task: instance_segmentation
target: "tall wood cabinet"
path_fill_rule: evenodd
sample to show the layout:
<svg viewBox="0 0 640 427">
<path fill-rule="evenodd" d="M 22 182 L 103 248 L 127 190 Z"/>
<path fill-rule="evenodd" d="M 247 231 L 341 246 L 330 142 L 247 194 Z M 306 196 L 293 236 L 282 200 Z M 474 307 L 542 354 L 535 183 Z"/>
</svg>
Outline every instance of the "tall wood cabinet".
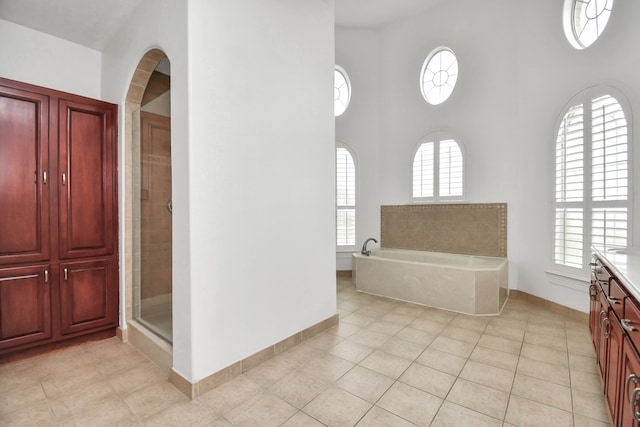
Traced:
<svg viewBox="0 0 640 427">
<path fill-rule="evenodd" d="M 91 334 L 114 334 L 118 319 L 117 165 L 117 106 L 113 104 L 0 78 L 0 357 L 41 346 L 52 345 Z"/>
</svg>

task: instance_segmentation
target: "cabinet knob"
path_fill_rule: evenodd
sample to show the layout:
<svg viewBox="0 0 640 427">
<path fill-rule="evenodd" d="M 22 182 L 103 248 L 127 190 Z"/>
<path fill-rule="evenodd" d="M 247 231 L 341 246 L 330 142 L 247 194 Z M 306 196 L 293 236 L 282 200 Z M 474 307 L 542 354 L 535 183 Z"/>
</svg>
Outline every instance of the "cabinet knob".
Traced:
<svg viewBox="0 0 640 427">
<path fill-rule="evenodd" d="M 66 173 L 62 173 L 61 177 L 62 181 L 62 185 L 66 185 Z"/>
<path fill-rule="evenodd" d="M 629 394 L 629 387 L 631 383 L 632 382 L 637 385 L 640 380 L 636 375 L 632 373 L 628 377 L 625 384 L 625 392 L 627 399 L 628 403 L 631 404 L 631 397 Z"/>
<path fill-rule="evenodd" d="M 44 282 L 47 283 L 48 283 L 49 280 L 48 275 L 48 271 L 46 268 L 44 271 Z"/>
<path fill-rule="evenodd" d="M 68 270 L 69 269 L 65 268 L 63 269 L 64 279 L 66 282 L 68 279 Z"/>
</svg>

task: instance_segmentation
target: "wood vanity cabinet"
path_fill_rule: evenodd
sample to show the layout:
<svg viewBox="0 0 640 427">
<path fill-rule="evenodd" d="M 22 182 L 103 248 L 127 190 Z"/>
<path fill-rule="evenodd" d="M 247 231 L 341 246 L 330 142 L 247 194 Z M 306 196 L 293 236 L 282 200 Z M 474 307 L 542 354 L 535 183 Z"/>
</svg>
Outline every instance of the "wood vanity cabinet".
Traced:
<svg viewBox="0 0 640 427">
<path fill-rule="evenodd" d="M 627 290 L 602 260 L 594 256 L 591 275 L 589 324 L 592 336 L 598 367 L 603 383 L 603 391 L 613 425 L 617 427 L 640 426 L 640 358 L 637 351 L 640 346 L 640 311 L 637 300 Z"/>
<path fill-rule="evenodd" d="M 100 101 L 0 78 L 0 359 L 5 355 L 102 331 L 114 331 L 118 321 L 117 175 L 117 106 Z"/>
</svg>

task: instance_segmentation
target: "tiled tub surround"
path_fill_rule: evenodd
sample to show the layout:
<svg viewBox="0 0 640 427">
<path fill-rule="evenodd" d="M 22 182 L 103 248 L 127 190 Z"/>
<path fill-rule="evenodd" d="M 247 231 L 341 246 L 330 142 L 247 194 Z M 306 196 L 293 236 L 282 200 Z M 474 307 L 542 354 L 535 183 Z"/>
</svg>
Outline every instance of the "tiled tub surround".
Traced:
<svg viewBox="0 0 640 427">
<path fill-rule="evenodd" d="M 484 256 L 497 257 L 507 257 L 507 203 L 492 203 L 490 204 L 456 204 L 381 206 L 381 247 Z"/>
<path fill-rule="evenodd" d="M 115 338 L 84 344 L 0 366 L 0 425 L 119 426 L 131 425 L 168 426 L 431 426 L 525 426 L 584 427 L 609 426 L 586 315 L 514 291 L 499 317 L 473 317 L 358 293 L 348 278 L 339 277 L 337 294 L 340 323 L 259 365 L 191 401 L 168 381 L 168 375 L 134 347 Z"/>
<path fill-rule="evenodd" d="M 508 262 L 506 258 L 484 257 L 421 251 L 382 248 L 371 250 L 369 256 L 353 253 L 353 280 L 357 290 L 376 295 L 467 314 L 486 315 L 499 313 L 507 299 L 508 291 Z"/>
</svg>

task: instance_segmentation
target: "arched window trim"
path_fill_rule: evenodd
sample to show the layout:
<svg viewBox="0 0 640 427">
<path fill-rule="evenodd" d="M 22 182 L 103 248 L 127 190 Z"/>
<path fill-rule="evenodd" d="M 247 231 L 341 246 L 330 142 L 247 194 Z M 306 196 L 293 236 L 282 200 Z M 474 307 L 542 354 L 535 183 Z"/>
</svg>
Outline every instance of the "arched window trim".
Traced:
<svg viewBox="0 0 640 427">
<path fill-rule="evenodd" d="M 614 0 L 610 0 L 608 16 L 603 20 L 599 20 L 598 24 L 602 27 L 593 40 L 582 40 L 579 34 L 576 33 L 575 22 L 575 6 L 576 0 L 564 0 L 563 9 L 563 14 L 562 18 L 565 37 L 574 48 L 580 50 L 588 48 L 600 38 L 606 29 L 609 22 L 612 11 Z"/>
<path fill-rule="evenodd" d="M 410 195 L 410 200 L 414 203 L 435 203 L 462 202 L 466 200 L 467 159 L 465 146 L 462 140 L 456 135 L 449 131 L 435 131 L 428 134 L 422 138 L 413 148 L 409 163 L 410 179 L 409 187 Z M 462 194 L 458 196 L 442 196 L 439 194 L 440 172 L 440 157 L 439 155 L 440 141 L 452 140 L 456 142 L 460 150 L 462 158 Z M 431 142 L 435 142 L 434 151 L 434 161 L 433 196 L 429 197 L 414 197 L 413 184 L 414 179 L 413 172 L 413 167 L 416 154 L 422 145 Z"/>
<path fill-rule="evenodd" d="M 351 156 L 354 166 L 355 175 L 354 179 L 355 189 L 355 204 L 353 205 L 355 221 L 354 234 L 354 243 L 351 245 L 338 245 L 337 238 L 336 239 L 336 252 L 351 252 L 357 248 L 358 242 L 358 231 L 359 217 L 358 213 L 359 211 L 358 207 L 359 203 L 359 173 L 358 160 L 354 150 L 348 145 L 342 142 L 338 141 L 336 143 L 336 153 L 339 148 L 347 150 Z M 336 237 L 337 237 L 337 216 L 339 207 L 337 203 L 337 190 L 336 192 L 336 207 L 335 211 L 336 215 Z M 337 185 L 337 178 L 336 180 L 336 187 Z M 336 169 L 336 175 L 337 173 L 337 167 Z"/>
<path fill-rule="evenodd" d="M 334 70 L 342 75 L 345 81 L 347 89 L 347 99 L 343 110 L 338 114 L 335 110 L 335 100 L 334 103 L 334 117 L 338 117 L 342 115 L 346 112 L 349 107 L 352 94 L 352 87 L 349 75 L 344 68 L 336 64 L 334 66 Z M 334 82 L 334 90 L 336 90 L 335 81 Z M 335 77 L 335 72 L 334 75 Z"/>
<path fill-rule="evenodd" d="M 573 267 L 557 263 L 555 255 L 556 243 L 555 235 L 556 229 L 556 209 L 559 205 L 556 201 L 556 147 L 558 134 L 561 125 L 567 113 L 574 107 L 580 104 L 584 106 L 584 114 L 592 114 L 591 102 L 595 99 L 608 95 L 614 98 L 620 105 L 625 116 L 627 124 L 627 181 L 628 189 L 627 198 L 624 203 L 617 202 L 627 208 L 627 243 L 630 248 L 633 244 L 634 213 L 633 209 L 634 203 L 633 172 L 634 168 L 633 131 L 633 113 L 631 105 L 626 96 L 621 90 L 609 84 L 595 84 L 582 90 L 564 105 L 554 124 L 553 132 L 550 139 L 553 143 L 552 157 L 553 173 L 550 191 L 552 208 L 550 218 L 551 229 L 549 267 L 549 273 L 576 279 L 584 282 L 589 276 L 590 249 L 592 245 L 592 235 L 591 226 L 586 222 L 591 220 L 591 210 L 595 204 L 591 199 L 591 185 L 592 181 L 591 168 L 592 149 L 591 144 L 592 140 L 591 129 L 584 138 L 586 147 L 584 152 L 585 168 L 585 174 L 589 177 L 584 179 L 585 189 L 585 195 L 582 204 L 584 212 L 588 212 L 588 216 L 584 217 L 583 221 L 585 230 L 583 243 L 582 268 Z"/>
</svg>

